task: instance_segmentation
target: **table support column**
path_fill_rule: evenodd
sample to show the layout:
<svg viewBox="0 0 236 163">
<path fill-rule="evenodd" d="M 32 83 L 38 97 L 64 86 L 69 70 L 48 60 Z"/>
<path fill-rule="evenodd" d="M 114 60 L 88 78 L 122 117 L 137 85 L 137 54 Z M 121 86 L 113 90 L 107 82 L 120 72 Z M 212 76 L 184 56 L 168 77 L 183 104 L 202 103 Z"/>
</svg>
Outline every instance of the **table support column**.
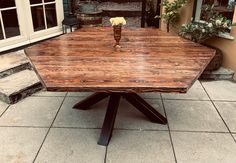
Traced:
<svg viewBox="0 0 236 163">
<path fill-rule="evenodd" d="M 113 130 L 114 125 L 117 112 L 119 105 L 120 99 L 120 95 L 118 94 L 111 94 L 107 109 L 107 110 L 103 124 L 102 129 L 98 143 L 100 145 L 102 145 L 107 146 L 110 140 Z"/>
<path fill-rule="evenodd" d="M 109 102 L 108 104 L 106 113 L 102 128 L 102 129 L 99 140 L 98 139 L 98 144 L 101 145 L 107 146 L 109 143 L 110 139 L 112 135 L 114 125 L 117 112 L 119 106 L 120 98 L 122 97 L 125 99 L 141 112 L 154 123 L 165 124 L 167 124 L 167 119 L 138 95 L 134 93 L 94 93 L 94 94 L 83 100 L 75 105 L 74 108 L 84 110 L 90 109 L 88 108 L 108 96 L 110 96 Z"/>
<path fill-rule="evenodd" d="M 73 106 L 74 109 L 86 110 L 90 108 L 93 105 L 102 100 L 110 95 L 111 94 L 105 93 L 95 93 L 91 95 L 78 103 Z"/>
</svg>

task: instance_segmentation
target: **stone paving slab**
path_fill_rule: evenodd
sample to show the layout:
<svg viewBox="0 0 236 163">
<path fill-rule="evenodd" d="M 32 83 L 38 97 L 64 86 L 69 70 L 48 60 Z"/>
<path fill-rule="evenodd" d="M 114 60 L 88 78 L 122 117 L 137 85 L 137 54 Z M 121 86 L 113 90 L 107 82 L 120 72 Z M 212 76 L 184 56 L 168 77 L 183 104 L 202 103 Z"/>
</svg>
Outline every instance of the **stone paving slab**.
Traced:
<svg viewBox="0 0 236 163">
<path fill-rule="evenodd" d="M 204 90 L 200 82 L 198 81 L 197 80 L 194 84 L 189 90 L 186 94 L 181 94 L 177 93 L 179 94 L 167 93 L 162 93 L 163 100 L 164 99 L 183 99 L 200 100 L 209 100 L 209 98 L 205 91 Z"/>
<path fill-rule="evenodd" d="M 97 146 L 97 141 L 99 137 L 99 132 L 98 130 L 76 129 L 55 128 L 51 129 L 48 136 L 45 141 L 39 154 L 36 160 L 36 163 L 72 163 L 104 163 L 106 148 L 106 147 L 98 145 Z"/>
<path fill-rule="evenodd" d="M 11 105 L 8 109 L 3 115 L 0 119 L 0 126 L 32 126 L 37 127 L 35 126 L 42 127 L 50 127 L 51 124 L 62 102 L 63 98 L 61 97 L 49 97 L 51 98 L 43 97 L 30 97 L 26 99 L 25 99 L 14 105 Z"/>
<path fill-rule="evenodd" d="M 236 144 L 230 134 L 224 133 L 195 133 L 187 132 L 189 133 L 179 132 L 172 132 L 172 135 L 173 143 L 178 163 L 232 163 L 236 162 Z"/>
<path fill-rule="evenodd" d="M 0 162 L 3 163 L 32 163 L 36 155 L 39 148 L 42 143 L 48 129 L 40 128 L 30 128 L 4 127 L 0 127 L 0 146 L 1 144 L 0 151 Z"/>
<path fill-rule="evenodd" d="M 170 128 L 170 130 L 191 131 L 202 131 L 221 132 L 228 132 L 228 131 L 225 125 L 214 107 L 210 101 L 195 101 L 165 100 L 164 103 Z"/>
<path fill-rule="evenodd" d="M 173 153 L 170 140 L 169 133 L 166 131 L 134 131 L 120 130 L 116 130 L 113 134 L 113 135 L 107 150 L 107 163 L 173 163 L 175 162 Z"/>
<path fill-rule="evenodd" d="M 11 75 L 4 78 L 0 79 L 0 99 L 8 103 L 14 103 L 21 99 L 30 95 L 40 90 L 41 88 L 41 83 L 38 78 L 34 71 L 29 70 L 25 70 Z"/>
<path fill-rule="evenodd" d="M 19 50 L 21 51 L 18 51 L 2 55 L 0 55 L 0 78 L 7 76 L 15 72 L 18 72 L 22 70 L 30 67 L 30 64 L 28 59 L 25 54 L 23 50 Z"/>
<path fill-rule="evenodd" d="M 231 81 L 219 81 L 205 82 L 203 81 L 202 83 L 212 100 L 221 100 L 232 101 L 236 101 L 236 83 Z"/>
<path fill-rule="evenodd" d="M 236 132 L 236 102 L 214 102 L 218 110 L 226 123 L 229 128 L 231 132 Z"/>
<path fill-rule="evenodd" d="M 140 2 L 125 2 L 121 3 L 109 2 L 103 2 L 99 4 L 98 5 L 98 10 L 122 10 L 137 11 L 141 11 L 142 9 L 142 3 Z"/>
<path fill-rule="evenodd" d="M 101 128 L 103 123 L 108 102 L 108 98 L 98 103 L 88 110 L 80 110 L 72 109 L 73 105 L 84 98 L 86 97 L 67 97 L 64 102 L 58 115 L 53 125 L 55 127 L 68 127 L 91 128 Z M 141 130 L 146 129 L 163 130 L 167 130 L 167 126 L 150 122 L 146 117 L 132 106 L 122 99 L 119 107 L 115 123 L 115 128 L 130 129 L 137 129 Z M 161 101 L 149 99 L 148 102 L 154 106 L 152 107 L 159 108 L 158 111 L 160 111 L 164 116 L 164 111 L 162 106 Z"/>
<path fill-rule="evenodd" d="M 115 125 L 115 129 L 106 153 L 106 148 L 97 144 L 106 110 L 108 99 L 100 102 L 90 109 L 85 111 L 72 109 L 72 106 L 89 95 L 85 93 L 68 93 L 66 98 L 48 135 L 36 159 L 36 163 L 47 162 L 66 162 L 75 163 L 80 162 L 84 163 L 103 162 L 111 163 L 115 162 L 143 162 L 147 163 L 166 162 L 175 162 L 167 125 L 161 125 L 152 123 L 143 115 L 124 100 L 121 101 Z M 223 91 L 227 88 L 225 99 L 220 93 L 215 97 L 220 97 L 221 101 L 214 101 L 215 104 L 221 115 L 232 132 L 234 137 L 231 136 L 222 120 L 211 102 L 202 98 L 203 95 L 198 84 L 193 94 L 188 95 L 194 100 L 189 100 L 188 97 L 173 97 L 179 100 L 170 100 L 164 99 L 164 103 L 173 141 L 174 148 L 178 163 L 206 163 L 211 162 L 218 163 L 231 163 L 236 162 L 236 147 L 235 114 L 236 102 L 232 102 L 234 88 L 229 88 L 224 85 L 221 87 L 218 82 L 214 83 L 209 82 L 211 86 L 216 85 L 221 88 L 213 87 L 219 91 Z M 23 100 L 16 104 L 12 105 L 4 112 L 8 104 L 0 102 L 0 114 L 5 112 L 0 118 L 0 163 L 10 162 L 32 162 L 37 153 L 49 127 L 56 115 L 66 93 L 42 92 L 35 96 Z M 160 94 L 149 93 L 141 95 L 154 107 L 164 115 L 164 109 L 162 105 Z M 218 91 L 209 90 L 213 93 Z M 98 129 L 88 129 L 90 128 L 100 128 Z"/>
<path fill-rule="evenodd" d="M 66 97 L 66 98 L 61 108 L 53 125 L 55 127 L 71 127 L 90 128 L 101 128 L 105 114 L 105 109 L 107 108 L 103 107 L 107 104 L 107 99 L 105 99 L 102 101 L 94 105 L 91 109 L 85 110 L 79 110 L 73 109 L 73 107 L 76 103 L 85 98 L 86 97 Z"/>
<path fill-rule="evenodd" d="M 208 71 L 206 70 L 201 74 L 200 79 L 213 80 L 233 80 L 234 74 L 235 72 L 233 70 L 222 67 L 221 66 L 218 70 L 212 71 Z"/>
<path fill-rule="evenodd" d="M 234 134 L 233 135 L 233 136 L 236 142 L 236 133 Z"/>
<path fill-rule="evenodd" d="M 146 118 L 143 114 L 130 104 L 124 100 L 122 100 L 119 107 L 118 111 L 117 116 L 114 127 L 120 129 L 125 129 L 152 130 L 168 130 L 168 129 L 167 125 L 164 125 L 156 123 L 151 122 L 148 118 Z M 164 117 L 165 115 L 163 107 L 161 100 L 145 99 L 150 105 L 156 109 L 157 109 Z"/>
<path fill-rule="evenodd" d="M 9 105 L 5 103 L 0 101 L 0 115 L 4 112 Z"/>
<path fill-rule="evenodd" d="M 92 92 L 68 92 L 67 96 L 74 97 L 72 96 L 79 97 L 86 97 L 94 93 Z"/>
<path fill-rule="evenodd" d="M 63 97 L 68 93 L 66 92 L 51 92 L 43 90 L 39 92 L 38 92 L 32 95 L 35 96 L 39 96 L 54 97 L 59 97 L 57 96 L 62 97 Z"/>
<path fill-rule="evenodd" d="M 150 99 L 148 98 L 153 99 L 161 99 L 161 97 L 160 93 L 152 92 L 148 93 L 142 93 L 138 94 L 143 98 L 146 99 Z"/>
</svg>

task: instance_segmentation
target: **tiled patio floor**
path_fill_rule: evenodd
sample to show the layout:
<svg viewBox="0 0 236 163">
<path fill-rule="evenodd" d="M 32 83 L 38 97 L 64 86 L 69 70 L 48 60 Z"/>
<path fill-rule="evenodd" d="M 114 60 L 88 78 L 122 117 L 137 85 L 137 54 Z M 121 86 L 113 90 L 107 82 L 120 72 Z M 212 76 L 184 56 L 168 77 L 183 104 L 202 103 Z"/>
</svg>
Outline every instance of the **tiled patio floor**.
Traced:
<svg viewBox="0 0 236 163">
<path fill-rule="evenodd" d="M 142 95 L 150 103 L 168 118 L 168 125 L 162 125 L 151 123 L 140 113 L 131 107 L 132 106 L 122 99 L 115 124 L 113 136 L 108 147 L 98 146 L 97 142 L 105 113 L 107 99 L 99 103 L 91 109 L 86 111 L 74 110 L 72 108 L 73 104 L 87 96 L 90 93 L 58 93 L 42 92 L 28 98 L 14 105 L 8 106 L 7 104 L 0 102 L 0 163 L 29 163 L 33 162 L 42 163 L 66 163 L 161 163 L 236 163 L 236 83 L 225 81 L 203 82 L 197 81 L 188 93 L 184 95 L 160 94 L 151 93 Z"/>
</svg>

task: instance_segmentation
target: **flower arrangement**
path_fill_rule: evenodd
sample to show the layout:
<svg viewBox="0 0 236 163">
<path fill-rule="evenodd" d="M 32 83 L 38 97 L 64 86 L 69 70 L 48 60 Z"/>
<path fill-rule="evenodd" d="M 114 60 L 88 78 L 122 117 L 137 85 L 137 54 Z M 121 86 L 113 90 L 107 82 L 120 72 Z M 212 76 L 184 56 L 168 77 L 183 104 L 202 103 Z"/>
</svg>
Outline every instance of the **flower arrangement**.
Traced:
<svg viewBox="0 0 236 163">
<path fill-rule="evenodd" d="M 115 43 L 114 47 L 119 48 L 121 47 L 119 42 L 120 42 L 121 39 L 122 25 L 126 25 L 126 20 L 122 17 L 113 17 L 115 18 L 110 18 L 110 21 L 113 27 L 114 37 L 114 38 L 116 42 L 116 45 Z"/>
<path fill-rule="evenodd" d="M 187 24 L 183 24 L 180 29 L 179 34 L 179 35 L 183 37 L 191 40 L 195 42 L 201 43 L 210 38 L 221 34 L 222 33 L 229 32 L 229 31 L 234 24 L 232 24 L 230 20 L 221 15 L 217 12 L 213 10 L 214 5 L 211 6 L 207 5 L 202 8 L 202 20 L 203 18 L 204 22 L 191 22 Z"/>
<path fill-rule="evenodd" d="M 170 25 L 172 25 L 173 26 L 177 20 L 179 16 L 180 9 L 187 3 L 187 0 L 175 0 L 171 2 L 168 0 L 163 0 L 162 4 L 161 4 L 164 8 L 164 9 L 163 13 L 159 16 L 156 16 L 156 18 L 160 18 L 164 20 L 164 21 L 167 25 L 167 31 L 168 33 L 170 29 Z"/>
<path fill-rule="evenodd" d="M 115 18 L 110 18 L 110 22 L 112 25 L 113 26 L 119 26 L 126 25 L 126 19 L 125 21 L 124 17 L 113 17 Z"/>
</svg>

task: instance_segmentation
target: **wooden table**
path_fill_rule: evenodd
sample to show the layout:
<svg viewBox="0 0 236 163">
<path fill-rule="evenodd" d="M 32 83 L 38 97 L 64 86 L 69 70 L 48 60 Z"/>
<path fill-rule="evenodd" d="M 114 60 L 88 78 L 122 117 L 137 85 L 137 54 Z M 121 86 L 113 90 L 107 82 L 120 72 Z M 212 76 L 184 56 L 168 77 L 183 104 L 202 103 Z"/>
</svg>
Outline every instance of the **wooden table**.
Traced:
<svg viewBox="0 0 236 163">
<path fill-rule="evenodd" d="M 155 29 L 126 29 L 122 30 L 121 48 L 116 50 L 113 46 L 115 43 L 112 28 L 84 28 L 72 33 L 68 34 L 39 43 L 24 50 L 29 57 L 45 88 L 49 91 L 72 91 L 76 92 L 83 91 L 92 91 L 96 93 L 76 104 L 74 108 L 85 110 L 99 101 L 110 96 L 106 114 L 98 144 L 103 145 L 108 145 L 111 136 L 120 99 L 122 97 L 129 102 L 145 115 L 153 122 L 167 124 L 167 119 L 157 111 L 138 95 L 135 93 L 152 92 L 171 92 L 186 93 L 214 56 L 215 51 L 206 47 Z"/>
</svg>

